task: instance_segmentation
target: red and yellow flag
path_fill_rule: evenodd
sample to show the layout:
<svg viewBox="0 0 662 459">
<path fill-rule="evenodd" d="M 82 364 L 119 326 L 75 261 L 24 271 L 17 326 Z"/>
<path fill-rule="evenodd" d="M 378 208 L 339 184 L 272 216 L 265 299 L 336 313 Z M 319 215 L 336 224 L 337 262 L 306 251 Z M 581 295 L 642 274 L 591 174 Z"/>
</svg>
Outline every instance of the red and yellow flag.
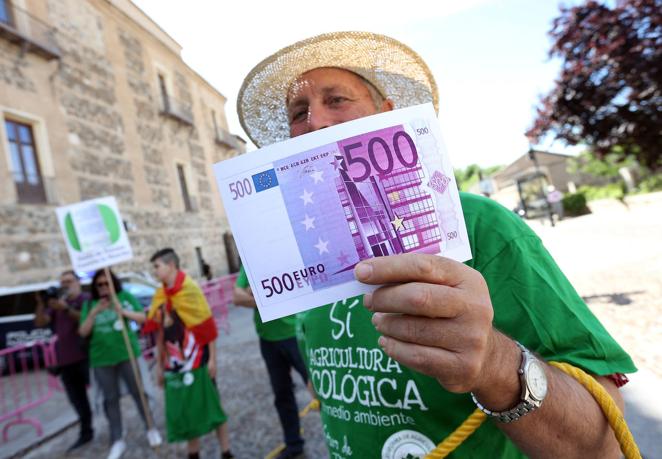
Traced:
<svg viewBox="0 0 662 459">
<path fill-rule="evenodd" d="M 196 340 L 202 346 L 216 339 L 218 334 L 211 310 L 201 289 L 193 279 L 182 271 L 178 271 L 174 285 L 170 288 L 164 285 L 156 290 L 148 313 L 147 320 L 143 327 L 143 332 L 148 333 L 159 328 L 161 320 L 159 309 L 161 305 L 165 305 L 167 311 L 175 310 L 184 324 L 194 335 Z"/>
</svg>

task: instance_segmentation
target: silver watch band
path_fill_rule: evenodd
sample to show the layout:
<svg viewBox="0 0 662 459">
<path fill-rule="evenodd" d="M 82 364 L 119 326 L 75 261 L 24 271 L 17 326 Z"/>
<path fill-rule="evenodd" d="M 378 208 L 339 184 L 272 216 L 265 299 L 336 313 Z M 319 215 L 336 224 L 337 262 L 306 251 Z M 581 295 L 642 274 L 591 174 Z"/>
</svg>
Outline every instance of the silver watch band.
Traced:
<svg viewBox="0 0 662 459">
<path fill-rule="evenodd" d="M 507 423 L 515 421 L 537 408 L 536 406 L 527 401 L 522 401 L 515 407 L 509 410 L 500 412 L 491 411 L 485 407 L 478 401 L 473 393 L 471 393 L 472 399 L 479 409 L 489 416 L 496 418 L 499 422 Z"/>
<path fill-rule="evenodd" d="M 538 402 L 527 400 L 526 399 L 522 400 L 514 407 L 508 410 L 499 412 L 490 410 L 481 404 L 472 392 L 471 395 L 473 401 L 479 409 L 489 416 L 494 418 L 503 423 L 509 423 L 517 420 L 540 407 L 542 401 Z M 515 342 L 522 352 L 522 360 L 518 372 L 520 376 L 523 375 L 524 366 L 527 360 L 535 357 L 528 349 L 518 342 L 516 340 Z M 526 384 L 523 380 L 521 384 Z"/>
</svg>

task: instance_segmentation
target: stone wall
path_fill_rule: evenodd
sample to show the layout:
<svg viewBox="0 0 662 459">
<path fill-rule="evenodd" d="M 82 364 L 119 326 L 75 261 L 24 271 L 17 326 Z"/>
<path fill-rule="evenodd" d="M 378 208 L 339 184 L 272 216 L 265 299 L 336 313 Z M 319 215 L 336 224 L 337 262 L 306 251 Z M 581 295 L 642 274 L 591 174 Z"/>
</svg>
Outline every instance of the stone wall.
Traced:
<svg viewBox="0 0 662 459">
<path fill-rule="evenodd" d="M 0 106 L 11 105 L 11 101 L 29 92 L 44 98 L 44 110 L 49 110 L 49 137 L 54 134 L 50 129 L 56 123 L 66 130 L 50 143 L 56 165 L 55 189 L 73 189 L 68 198 L 44 205 L 0 204 L 0 278 L 0 286 L 10 286 L 47 280 L 68 266 L 69 260 L 55 217 L 55 206 L 107 195 L 116 196 L 136 256 L 132 262 L 116 267 L 118 271 L 149 271 L 148 257 L 157 249 L 168 246 L 179 251 L 185 269 L 197 276 L 199 271 L 195 248 L 200 247 L 215 276 L 227 273 L 227 263 L 222 234 L 230 229 L 220 208 L 211 170 L 211 163 L 228 156 L 228 152 L 215 144 L 209 125 L 201 114 L 207 107 L 195 106 L 200 86 L 206 86 L 173 52 L 105 1 L 49 0 L 47 21 L 57 29 L 62 57 L 54 64 L 21 54 L 19 47 L 0 38 L 0 90 L 6 87 L 11 94 L 7 101 L 0 93 Z M 159 106 L 160 96 L 154 65 L 155 61 L 170 64 L 175 98 L 194 110 L 194 126 L 161 115 Z M 197 205 L 193 212 L 184 210 L 176 169 L 177 163 L 185 165 L 189 175 L 188 188 Z M 217 111 L 223 109 L 224 97 L 214 92 L 211 97 Z M 57 123 L 51 121 L 53 112 L 57 114 Z"/>
</svg>

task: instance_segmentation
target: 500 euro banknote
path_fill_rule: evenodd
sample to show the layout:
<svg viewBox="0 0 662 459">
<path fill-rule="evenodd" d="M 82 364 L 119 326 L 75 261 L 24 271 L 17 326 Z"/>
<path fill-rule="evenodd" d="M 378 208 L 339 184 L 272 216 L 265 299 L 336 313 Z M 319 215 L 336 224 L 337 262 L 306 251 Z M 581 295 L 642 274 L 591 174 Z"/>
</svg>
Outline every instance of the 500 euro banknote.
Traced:
<svg viewBox="0 0 662 459">
<path fill-rule="evenodd" d="M 471 253 L 453 170 L 443 145 L 436 115 L 431 103 L 379 114 L 334 126 L 262 148 L 253 152 L 215 164 L 214 171 L 225 209 L 262 319 L 267 321 L 370 291 L 374 288 L 355 281 L 353 269 L 358 262 L 367 258 L 413 252 L 443 255 L 461 262 L 470 259 Z"/>
</svg>

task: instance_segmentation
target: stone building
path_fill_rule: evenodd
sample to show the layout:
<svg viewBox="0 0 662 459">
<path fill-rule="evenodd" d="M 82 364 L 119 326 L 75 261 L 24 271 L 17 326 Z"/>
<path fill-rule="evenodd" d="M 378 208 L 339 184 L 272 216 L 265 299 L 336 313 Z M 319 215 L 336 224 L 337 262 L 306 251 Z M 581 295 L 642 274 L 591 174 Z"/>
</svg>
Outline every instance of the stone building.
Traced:
<svg viewBox="0 0 662 459">
<path fill-rule="evenodd" d="M 569 166 L 573 156 L 545 151 L 531 150 L 497 172 L 487 179 L 490 197 L 511 209 L 518 207 L 537 207 L 544 210 L 547 204 L 544 198 L 550 186 L 563 193 L 576 191 L 576 188 L 582 185 L 589 185 L 601 183 L 600 179 L 583 173 L 569 173 Z M 478 188 L 472 191 L 479 193 L 485 190 Z"/>
<path fill-rule="evenodd" d="M 133 261 L 115 268 L 119 271 L 148 271 L 148 258 L 155 249 L 170 245 L 180 253 L 185 269 L 199 277 L 203 258 L 216 276 L 228 272 L 227 250 L 232 250 L 227 220 L 222 208 L 210 165 L 236 154 L 245 147 L 240 138 L 227 132 L 224 96 L 186 65 L 181 58 L 181 46 L 129 0 L 0 0 L 0 288 L 50 280 L 70 263 L 57 223 L 55 207 L 109 194 L 117 198 L 135 254 Z"/>
</svg>

